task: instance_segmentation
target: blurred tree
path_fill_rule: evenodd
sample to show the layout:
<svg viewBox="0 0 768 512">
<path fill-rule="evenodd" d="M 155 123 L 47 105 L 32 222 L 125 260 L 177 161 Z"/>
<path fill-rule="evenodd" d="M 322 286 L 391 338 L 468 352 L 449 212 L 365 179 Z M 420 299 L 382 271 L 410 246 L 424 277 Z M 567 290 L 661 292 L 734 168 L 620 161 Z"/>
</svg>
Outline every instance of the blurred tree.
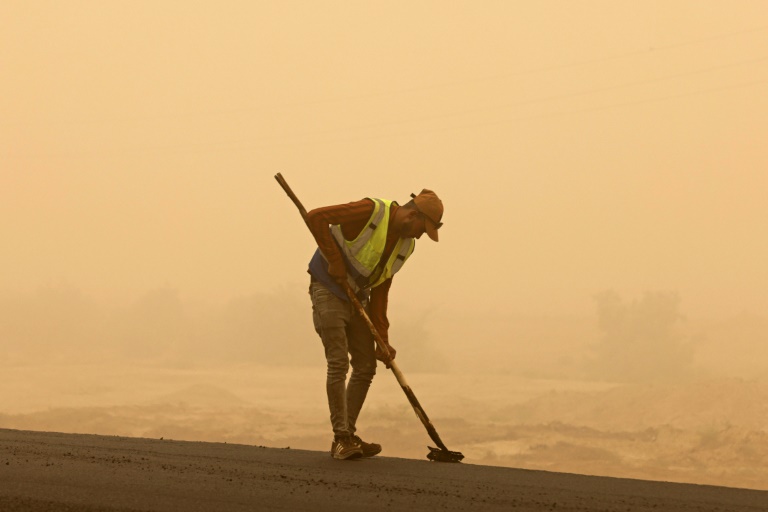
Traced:
<svg viewBox="0 0 768 512">
<path fill-rule="evenodd" d="M 683 318 L 680 312 L 680 298 L 676 292 L 646 292 L 641 299 L 625 302 L 615 291 L 609 290 L 595 295 L 601 337 L 594 350 L 590 365 L 594 375 L 601 379 L 625 382 L 674 379 L 684 376 L 690 371 L 693 359 L 693 349 L 677 326 Z"/>
<path fill-rule="evenodd" d="M 215 312 L 199 327 L 195 347 L 199 355 L 210 361 L 233 362 L 245 362 L 294 366 L 312 365 L 324 361 L 322 344 L 313 328 L 311 304 L 305 288 L 285 288 L 259 292 L 230 300 L 223 308 Z"/>
<path fill-rule="evenodd" d="M 63 361 L 76 361 L 83 362 L 101 357 L 101 335 L 105 321 L 104 311 L 95 301 L 85 295 L 76 287 L 66 284 L 44 286 L 31 294 L 9 294 L 5 293 L 0 296 L 0 351 L 8 361 L 27 363 Z"/>
<path fill-rule="evenodd" d="M 152 290 L 142 295 L 126 309 L 117 311 L 112 322 L 110 336 L 120 349 L 122 356 L 145 361 L 166 362 L 175 358 L 189 336 L 190 324 L 177 290 L 168 287 Z"/>
</svg>

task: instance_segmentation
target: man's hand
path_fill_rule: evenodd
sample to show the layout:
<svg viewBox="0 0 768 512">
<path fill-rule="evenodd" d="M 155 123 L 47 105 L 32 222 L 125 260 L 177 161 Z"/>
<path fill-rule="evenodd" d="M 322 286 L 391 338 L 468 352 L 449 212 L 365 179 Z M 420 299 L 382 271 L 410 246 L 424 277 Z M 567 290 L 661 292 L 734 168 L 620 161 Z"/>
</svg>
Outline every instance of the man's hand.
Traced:
<svg viewBox="0 0 768 512">
<path fill-rule="evenodd" d="M 347 282 L 347 272 L 346 268 L 343 263 L 337 266 L 330 265 L 328 271 L 329 274 L 337 283 L 342 284 Z"/>
<path fill-rule="evenodd" d="M 377 344 L 376 349 L 376 358 L 381 361 L 385 363 L 386 368 L 390 368 L 390 364 L 389 364 L 391 360 L 395 359 L 396 354 L 396 350 L 389 344 L 385 342 L 385 345 L 389 352 L 388 357 L 381 349 Z"/>
</svg>

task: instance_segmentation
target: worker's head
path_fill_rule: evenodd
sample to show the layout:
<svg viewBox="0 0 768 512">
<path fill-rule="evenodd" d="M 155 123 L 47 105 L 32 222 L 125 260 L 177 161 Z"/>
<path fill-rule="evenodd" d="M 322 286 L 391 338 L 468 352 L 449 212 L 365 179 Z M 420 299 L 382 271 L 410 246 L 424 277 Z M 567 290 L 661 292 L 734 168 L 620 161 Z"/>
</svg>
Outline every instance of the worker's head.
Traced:
<svg viewBox="0 0 768 512">
<path fill-rule="evenodd" d="M 438 241 L 438 230 L 442 225 L 441 219 L 444 211 L 442 202 L 434 192 L 424 188 L 418 195 L 411 194 L 412 200 L 402 206 L 406 209 L 407 214 L 403 223 L 403 229 L 401 234 L 405 237 L 419 238 L 425 231 L 432 240 Z"/>
</svg>

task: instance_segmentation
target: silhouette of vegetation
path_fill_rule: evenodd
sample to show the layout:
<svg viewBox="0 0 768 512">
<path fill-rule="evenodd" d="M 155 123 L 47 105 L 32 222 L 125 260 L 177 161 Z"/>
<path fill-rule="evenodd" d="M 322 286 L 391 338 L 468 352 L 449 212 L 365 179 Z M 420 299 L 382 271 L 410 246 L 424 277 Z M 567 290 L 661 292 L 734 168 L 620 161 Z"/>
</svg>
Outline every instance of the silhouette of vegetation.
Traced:
<svg viewBox="0 0 768 512">
<path fill-rule="evenodd" d="M 590 362 L 593 372 L 598 378 L 620 382 L 632 382 L 675 379 L 688 374 L 693 362 L 693 348 L 680 331 L 679 325 L 683 317 L 680 311 L 680 299 L 676 292 L 647 292 L 639 299 L 625 301 L 615 291 L 609 290 L 595 295 L 601 337 L 594 349 L 593 357 Z"/>
<path fill-rule="evenodd" d="M 291 287 L 255 293 L 235 298 L 223 304 L 198 304 L 184 300 L 177 289 L 166 287 L 148 291 L 125 306 L 106 305 L 98 302 L 70 285 L 43 288 L 29 295 L 0 294 L 0 364 L 79 363 L 116 359 L 172 367 L 234 363 L 261 363 L 270 365 L 323 367 L 325 363 L 322 344 L 313 327 L 311 303 L 306 293 Z M 444 357 L 433 350 L 424 324 L 425 318 L 414 313 L 398 320 L 392 344 L 413 354 L 413 366 L 420 371 L 431 371 L 446 368 Z"/>
</svg>

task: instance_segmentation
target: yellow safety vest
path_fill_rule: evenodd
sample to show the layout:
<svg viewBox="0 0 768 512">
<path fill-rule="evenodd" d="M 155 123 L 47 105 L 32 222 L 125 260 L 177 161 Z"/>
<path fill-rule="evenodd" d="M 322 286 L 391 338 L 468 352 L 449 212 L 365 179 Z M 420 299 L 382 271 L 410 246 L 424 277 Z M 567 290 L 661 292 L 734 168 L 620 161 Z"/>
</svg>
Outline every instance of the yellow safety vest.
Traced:
<svg viewBox="0 0 768 512">
<path fill-rule="evenodd" d="M 400 238 L 387 261 L 382 266 L 380 261 L 385 248 L 392 201 L 382 199 L 370 198 L 374 203 L 374 210 L 366 226 L 354 240 L 345 240 L 340 225 L 333 225 L 330 230 L 345 258 L 347 265 L 349 282 L 355 292 L 378 286 L 398 272 L 415 248 L 415 240 L 411 238 Z"/>
</svg>

